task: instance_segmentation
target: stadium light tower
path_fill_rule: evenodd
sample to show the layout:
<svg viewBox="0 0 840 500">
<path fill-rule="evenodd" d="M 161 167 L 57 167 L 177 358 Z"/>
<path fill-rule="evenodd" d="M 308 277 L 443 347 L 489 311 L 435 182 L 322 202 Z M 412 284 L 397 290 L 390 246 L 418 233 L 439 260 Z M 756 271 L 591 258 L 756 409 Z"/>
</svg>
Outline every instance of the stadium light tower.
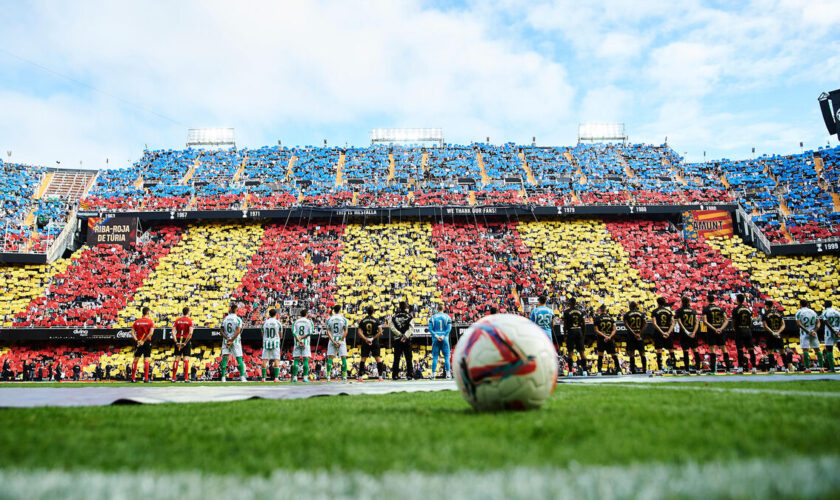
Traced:
<svg viewBox="0 0 840 500">
<path fill-rule="evenodd" d="M 442 146 L 444 142 L 442 128 L 376 128 L 371 130 L 371 144 L 384 143 L 405 142 L 409 143 L 436 142 Z"/>
<path fill-rule="evenodd" d="M 619 141 L 625 143 L 628 139 L 625 128 L 625 124 L 621 123 L 584 123 L 579 124 L 578 135 L 578 143 L 589 142 Z"/>
<path fill-rule="evenodd" d="M 224 147 L 235 147 L 235 136 L 233 128 L 197 128 L 188 130 L 187 148 L 195 146 L 202 147 L 206 146 L 223 148 Z"/>
</svg>

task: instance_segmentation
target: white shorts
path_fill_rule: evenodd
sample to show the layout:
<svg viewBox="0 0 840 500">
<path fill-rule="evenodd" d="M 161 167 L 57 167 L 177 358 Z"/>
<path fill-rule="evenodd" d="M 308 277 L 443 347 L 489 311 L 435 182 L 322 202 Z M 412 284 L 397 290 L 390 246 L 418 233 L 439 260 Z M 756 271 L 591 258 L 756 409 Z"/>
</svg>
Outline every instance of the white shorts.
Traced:
<svg viewBox="0 0 840 500">
<path fill-rule="evenodd" d="M 307 358 L 311 357 L 310 347 L 303 347 L 295 345 L 293 352 L 293 358 L 299 358 L 303 357 Z"/>
<path fill-rule="evenodd" d="M 234 342 L 232 347 L 228 348 L 225 340 L 223 338 L 222 347 L 222 357 L 227 355 L 232 354 L 236 357 L 242 357 L 242 349 L 241 342 L 238 337 Z"/>
<path fill-rule="evenodd" d="M 347 357 L 347 351 L 346 342 L 341 342 L 337 348 L 332 341 L 328 342 L 327 356 L 330 357 L 338 356 L 341 357 Z"/>
<path fill-rule="evenodd" d="M 279 347 L 272 349 L 263 349 L 261 359 L 264 360 L 281 360 L 281 350 Z"/>
<path fill-rule="evenodd" d="M 818 337 L 805 334 L 800 334 L 800 347 L 803 349 L 820 349 L 820 343 Z"/>
</svg>

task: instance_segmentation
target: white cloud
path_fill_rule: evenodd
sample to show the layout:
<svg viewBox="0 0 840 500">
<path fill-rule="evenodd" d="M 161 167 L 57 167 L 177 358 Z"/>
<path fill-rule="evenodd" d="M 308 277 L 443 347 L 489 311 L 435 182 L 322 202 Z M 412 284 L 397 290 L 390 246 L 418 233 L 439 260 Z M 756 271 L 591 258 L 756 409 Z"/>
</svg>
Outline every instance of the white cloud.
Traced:
<svg viewBox="0 0 840 500">
<path fill-rule="evenodd" d="M 73 106 L 52 106 L 49 115 L 60 121 L 81 122 L 88 116 L 106 116 L 117 123 L 94 122 L 42 139 L 38 150 L 27 152 L 34 161 L 45 161 L 81 144 L 99 143 L 97 147 L 125 155 L 147 140 L 154 146 L 179 146 L 187 126 L 234 126 L 250 145 L 262 145 L 267 137 L 292 137 L 299 129 L 351 130 L 364 137 L 364 124 L 377 119 L 377 125 L 442 126 L 453 140 L 468 140 L 490 134 L 499 139 L 527 135 L 536 130 L 549 130 L 570 113 L 573 93 L 563 65 L 513 41 L 497 38 L 467 12 L 426 10 L 418 4 L 390 2 L 344 3 L 309 2 L 257 3 L 83 2 L 70 4 L 42 4 L 36 13 L 37 25 L 17 25 L 0 37 L 20 55 L 174 119 L 178 126 L 129 105 L 108 102 L 108 98 L 75 96 Z M 48 96 L 21 97 L 6 93 L 14 111 L 0 127 L 0 135 L 21 149 L 47 125 L 35 110 L 50 103 Z M 158 127 L 176 136 L 160 145 L 158 134 L 138 136 Z"/>
</svg>

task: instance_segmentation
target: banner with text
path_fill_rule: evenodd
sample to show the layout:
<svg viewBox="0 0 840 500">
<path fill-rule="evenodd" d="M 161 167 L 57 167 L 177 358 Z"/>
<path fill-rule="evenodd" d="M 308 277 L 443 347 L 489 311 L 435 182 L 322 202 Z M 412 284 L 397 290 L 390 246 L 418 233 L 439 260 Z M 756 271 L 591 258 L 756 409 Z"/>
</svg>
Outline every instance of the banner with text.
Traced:
<svg viewBox="0 0 840 500">
<path fill-rule="evenodd" d="M 687 211 L 683 213 L 684 238 L 688 240 L 695 241 L 700 238 L 713 237 L 730 237 L 734 234 L 731 214 L 726 211 Z"/>
<path fill-rule="evenodd" d="M 136 242 L 137 230 L 137 218 L 117 217 L 88 218 L 87 244 L 90 246 L 109 244 L 120 245 L 124 247 L 129 247 L 131 243 Z"/>
</svg>

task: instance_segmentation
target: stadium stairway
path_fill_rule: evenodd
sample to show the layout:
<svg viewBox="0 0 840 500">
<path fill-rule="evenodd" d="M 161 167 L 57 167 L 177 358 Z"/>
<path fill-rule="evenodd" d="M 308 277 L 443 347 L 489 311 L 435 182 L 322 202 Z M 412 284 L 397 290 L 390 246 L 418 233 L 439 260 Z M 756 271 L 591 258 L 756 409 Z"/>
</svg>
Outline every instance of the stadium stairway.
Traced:
<svg viewBox="0 0 840 500">
<path fill-rule="evenodd" d="M 342 151 L 339 156 L 339 159 L 337 163 L 335 186 L 339 186 L 343 185 L 343 169 L 345 164 L 346 154 Z"/>
<path fill-rule="evenodd" d="M 476 155 L 477 163 L 479 167 L 481 180 L 483 184 L 489 184 L 491 179 L 488 175 L 484 166 L 484 163 L 482 155 L 480 151 L 476 151 Z"/>
<path fill-rule="evenodd" d="M 288 181 L 293 177 L 294 167 L 294 166 L 297 160 L 297 156 L 294 154 L 292 154 L 289 159 L 289 160 L 284 181 Z"/>
<path fill-rule="evenodd" d="M 191 180 L 195 173 L 195 172 L 199 165 L 199 160 L 195 160 L 190 167 L 181 180 L 179 185 L 185 185 L 189 184 Z"/>
<path fill-rule="evenodd" d="M 399 301 L 404 300 L 416 311 L 415 324 L 423 324 L 428 321 L 430 307 L 441 302 L 435 267 L 436 252 L 432 243 L 432 227 L 430 223 L 413 221 L 387 224 L 348 224 L 344 229 L 343 255 L 338 265 L 339 271 L 336 296 L 339 303 L 344 305 L 346 317 L 355 325 L 363 316 L 362 311 L 365 306 L 373 306 L 377 318 L 382 319 L 391 314 Z"/>
<path fill-rule="evenodd" d="M 389 152 L 388 156 L 389 162 L 389 170 L 388 174 L 387 179 L 389 182 L 394 180 L 395 176 L 395 171 L 396 167 L 395 162 L 395 158 L 393 152 Z"/>
<path fill-rule="evenodd" d="M 179 242 L 166 256 L 162 257 L 151 275 L 136 292 L 132 302 L 119 312 L 119 326 L 128 326 L 138 317 L 140 306 L 150 305 L 159 321 L 169 324 L 180 314 L 182 306 L 189 306 L 196 326 L 216 327 L 228 310 L 230 297 L 245 275 L 252 256 L 258 249 L 263 233 L 262 227 L 254 224 L 205 224 L 190 226 Z"/>
<path fill-rule="evenodd" d="M 524 152 L 520 151 L 518 155 L 521 161 L 522 166 L 525 173 L 526 178 L 530 184 L 535 185 L 537 184 L 536 180 L 534 176 L 533 172 L 527 162 Z"/>
<path fill-rule="evenodd" d="M 32 199 L 37 200 L 42 198 L 50 184 L 55 174 L 52 172 L 48 172 L 44 177 L 38 187 L 33 194 Z"/>
</svg>

